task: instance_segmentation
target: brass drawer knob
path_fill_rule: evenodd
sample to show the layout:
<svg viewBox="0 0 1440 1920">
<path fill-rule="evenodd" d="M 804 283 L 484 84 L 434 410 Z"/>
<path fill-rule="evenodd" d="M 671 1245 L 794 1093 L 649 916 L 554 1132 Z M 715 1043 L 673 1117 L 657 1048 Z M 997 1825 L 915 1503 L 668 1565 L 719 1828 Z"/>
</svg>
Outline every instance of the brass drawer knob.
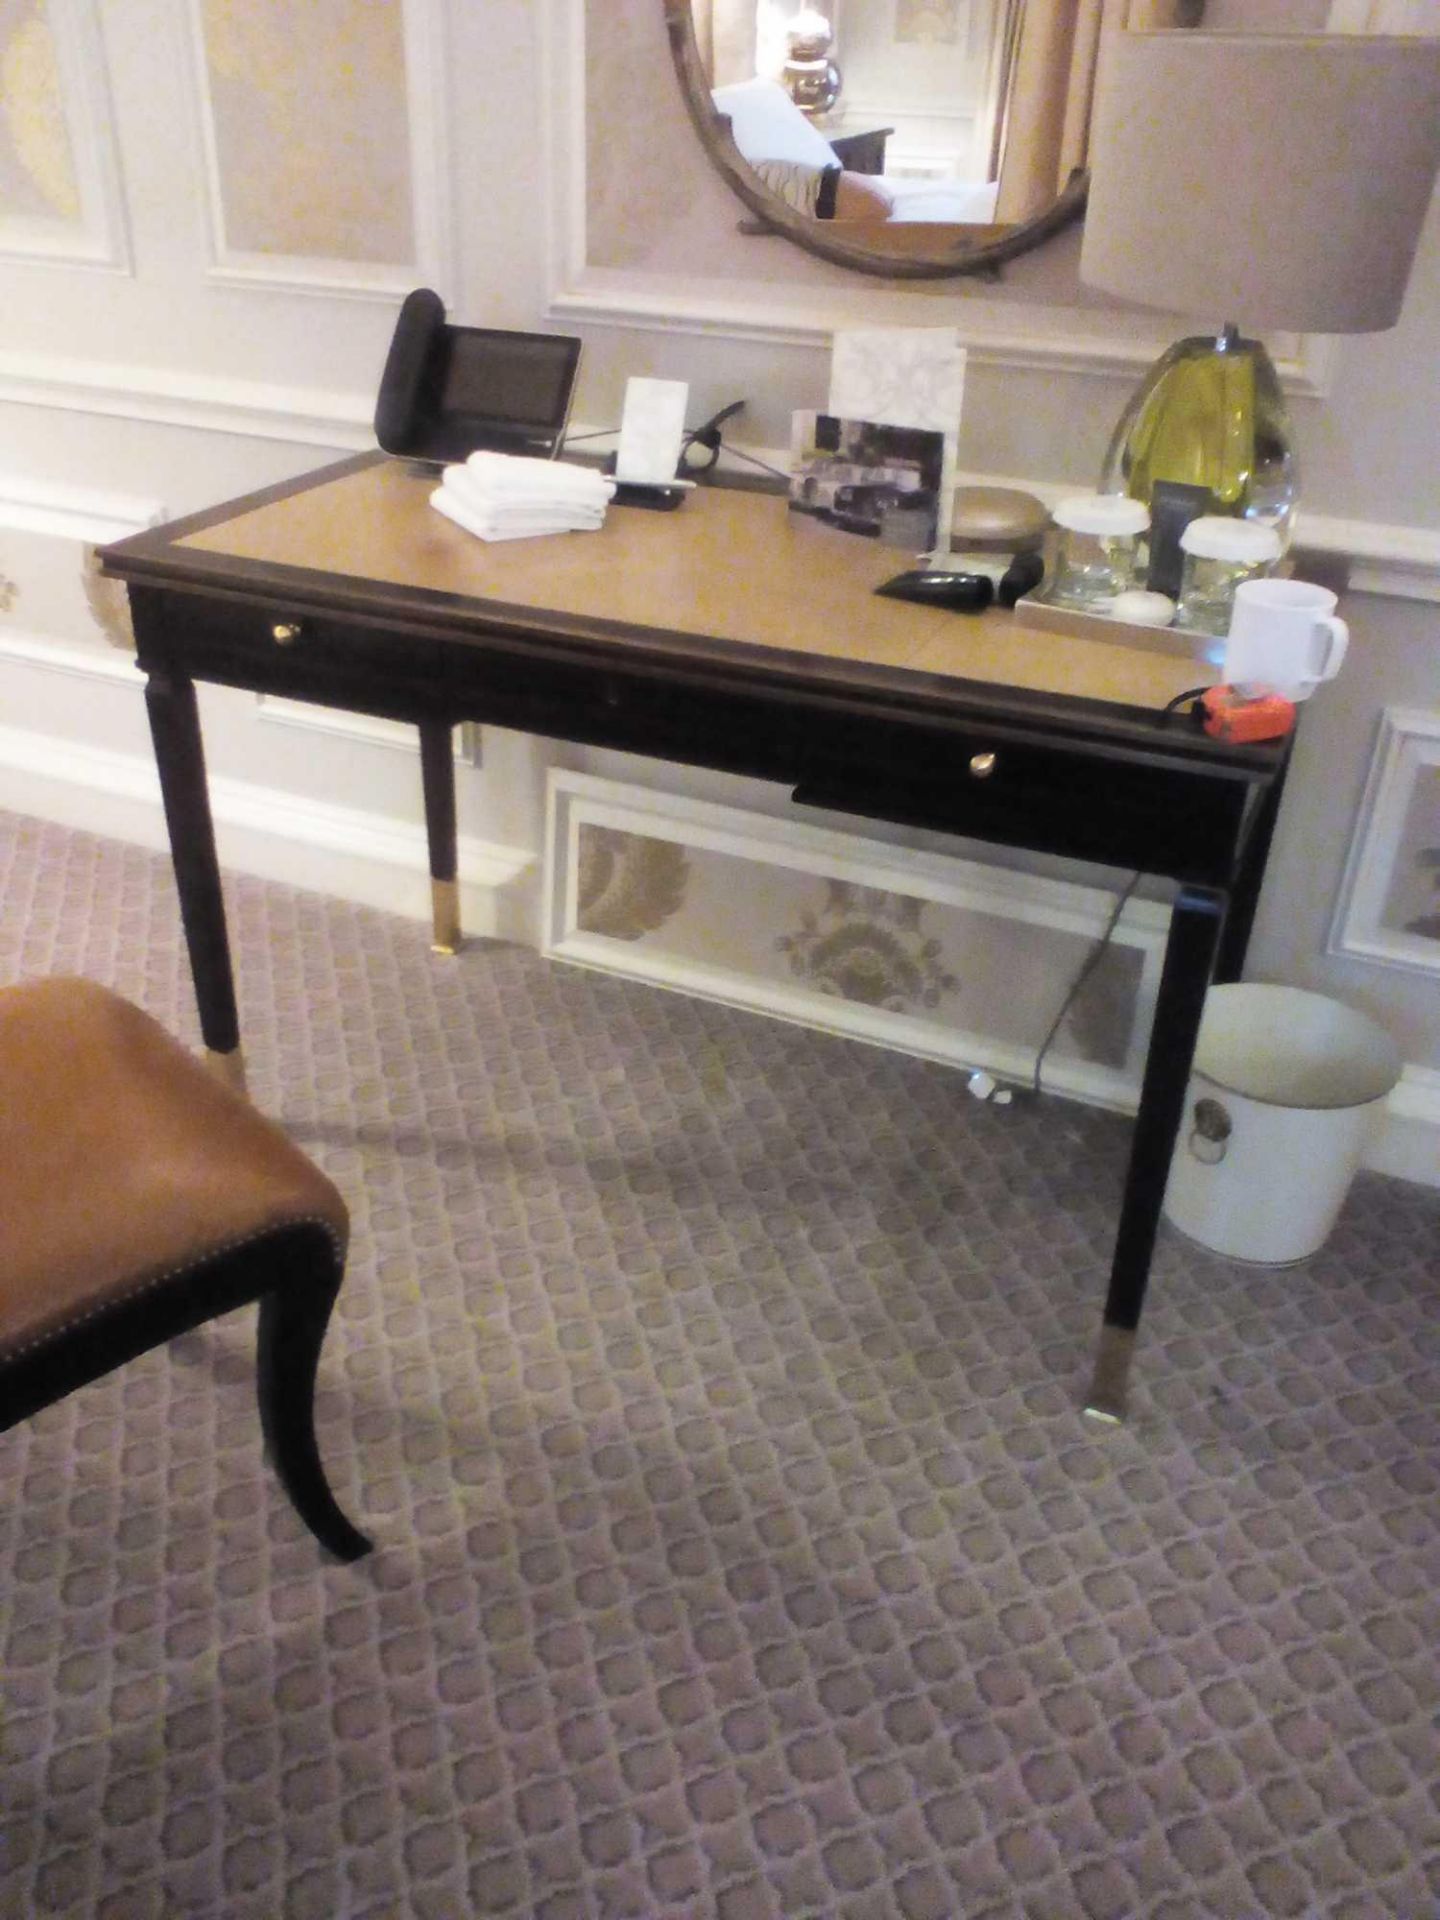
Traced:
<svg viewBox="0 0 1440 1920">
<path fill-rule="evenodd" d="M 280 646 L 288 646 L 294 644 L 302 635 L 302 625 L 298 622 L 277 622 L 272 626 L 271 635 L 274 642 Z"/>
<path fill-rule="evenodd" d="M 997 756 L 992 750 L 973 755 L 969 763 L 969 772 L 974 779 L 987 779 L 994 773 L 997 763 Z"/>
</svg>

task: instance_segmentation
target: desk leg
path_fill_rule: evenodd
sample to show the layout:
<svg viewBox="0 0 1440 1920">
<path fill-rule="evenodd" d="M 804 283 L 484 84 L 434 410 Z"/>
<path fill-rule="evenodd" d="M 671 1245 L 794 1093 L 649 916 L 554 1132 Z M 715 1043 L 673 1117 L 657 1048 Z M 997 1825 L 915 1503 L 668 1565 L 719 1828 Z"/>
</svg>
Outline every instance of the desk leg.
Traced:
<svg viewBox="0 0 1440 1920">
<path fill-rule="evenodd" d="M 1225 895 L 1206 889 L 1182 887 L 1174 906 L 1123 1199 L 1100 1343 L 1086 1413 L 1111 1423 L 1125 1418 L 1129 1367 L 1144 1298 L 1174 1142 L 1181 1123 L 1195 1043 L 1224 918 Z"/>
<path fill-rule="evenodd" d="M 182 918 L 204 1041 L 212 1069 L 241 1093 L 246 1087 L 223 897 L 210 808 L 195 687 L 187 677 L 155 671 L 149 674 L 145 695 L 158 770 Z"/>
<path fill-rule="evenodd" d="M 1274 781 L 1261 796 L 1239 864 L 1215 966 L 1215 980 L 1221 984 L 1240 980 L 1283 792 L 1283 776 Z"/>
<path fill-rule="evenodd" d="M 428 721 L 419 724 L 423 788 L 432 890 L 432 951 L 454 956 L 462 942 L 459 914 L 456 811 L 452 727 L 447 723 Z"/>
</svg>

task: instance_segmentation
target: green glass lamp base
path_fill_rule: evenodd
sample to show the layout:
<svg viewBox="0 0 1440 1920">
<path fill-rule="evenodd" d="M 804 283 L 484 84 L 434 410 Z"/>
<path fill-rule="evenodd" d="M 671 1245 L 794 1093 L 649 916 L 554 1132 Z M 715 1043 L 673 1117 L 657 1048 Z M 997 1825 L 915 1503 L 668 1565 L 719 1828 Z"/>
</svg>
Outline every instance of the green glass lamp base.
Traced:
<svg viewBox="0 0 1440 1920">
<path fill-rule="evenodd" d="M 1150 505 L 1156 482 L 1166 481 L 1206 488 L 1214 502 L 1213 511 L 1253 519 L 1273 526 L 1288 546 L 1298 490 L 1291 428 L 1274 365 L 1260 342 L 1241 339 L 1229 327 L 1219 336 L 1193 336 L 1176 342 L 1155 363 L 1128 404 L 1116 428 L 1102 468 L 1100 491 L 1125 493 Z"/>
</svg>

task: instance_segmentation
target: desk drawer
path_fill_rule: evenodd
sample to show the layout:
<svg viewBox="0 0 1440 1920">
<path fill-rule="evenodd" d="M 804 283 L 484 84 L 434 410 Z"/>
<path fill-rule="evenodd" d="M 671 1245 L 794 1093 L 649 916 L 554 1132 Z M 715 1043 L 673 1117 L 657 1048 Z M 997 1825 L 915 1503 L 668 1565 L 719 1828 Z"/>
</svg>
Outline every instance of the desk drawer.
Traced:
<svg viewBox="0 0 1440 1920">
<path fill-rule="evenodd" d="M 200 680 L 406 718 L 418 718 L 433 711 L 436 691 L 445 685 L 447 663 L 455 644 L 360 620 L 318 616 L 282 603 L 267 606 L 131 587 L 140 664 L 148 670 L 164 667 Z"/>
<path fill-rule="evenodd" d="M 1198 881 L 1221 883 L 1228 877 L 1250 783 L 1219 768 L 1185 763 L 1157 727 L 1153 754 L 1102 737 L 1047 735 L 1008 718 L 994 723 L 962 702 L 911 701 L 863 686 L 840 689 L 780 671 L 762 681 L 723 661 L 684 664 L 618 645 L 587 657 L 583 644 L 537 640 L 520 633 L 430 634 L 351 617 L 315 616 L 290 608 L 141 588 L 133 592 L 141 666 L 401 720 L 474 721 L 749 775 L 790 786 L 803 804 Z"/>
<path fill-rule="evenodd" d="M 1179 764 L 1157 751 L 1153 759 L 1112 751 L 1104 742 L 1064 744 L 1030 738 L 1019 728 L 979 720 L 940 726 L 872 723 L 861 730 L 837 726 L 815 744 L 810 771 L 794 795 L 801 803 L 955 833 L 959 835 L 1210 884 L 1223 884 L 1229 876 L 1250 790 L 1248 783 L 1216 769 Z"/>
</svg>

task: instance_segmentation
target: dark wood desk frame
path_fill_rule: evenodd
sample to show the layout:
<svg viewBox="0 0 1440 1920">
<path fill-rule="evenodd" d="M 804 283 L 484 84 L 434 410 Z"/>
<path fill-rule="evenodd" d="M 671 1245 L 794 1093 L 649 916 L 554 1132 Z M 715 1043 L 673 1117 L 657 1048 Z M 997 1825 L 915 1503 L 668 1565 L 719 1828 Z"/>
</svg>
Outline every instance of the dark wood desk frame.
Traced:
<svg viewBox="0 0 1440 1920">
<path fill-rule="evenodd" d="M 1283 747 L 1225 745 L 1149 709 L 847 659 L 817 658 L 695 633 L 510 605 L 405 581 L 366 578 L 182 545 L 186 539 L 359 472 L 379 457 L 362 456 L 103 549 L 104 571 L 127 581 L 201 1026 L 211 1056 L 242 1072 L 238 1020 L 195 691 L 199 680 L 411 722 L 418 728 L 439 945 L 457 940 L 453 726 L 475 721 L 784 782 L 802 803 L 1166 877 L 1177 884 L 1088 1410 L 1105 1419 L 1123 1419 L 1131 1355 L 1206 988 L 1240 975 L 1288 757 Z"/>
</svg>

